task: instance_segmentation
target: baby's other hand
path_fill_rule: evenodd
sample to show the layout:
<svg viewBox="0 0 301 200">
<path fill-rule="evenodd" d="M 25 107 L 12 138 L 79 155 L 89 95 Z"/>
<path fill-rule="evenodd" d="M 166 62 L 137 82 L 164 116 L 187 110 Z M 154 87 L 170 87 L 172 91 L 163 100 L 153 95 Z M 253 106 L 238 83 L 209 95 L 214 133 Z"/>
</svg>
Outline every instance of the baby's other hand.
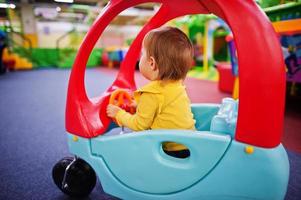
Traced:
<svg viewBox="0 0 301 200">
<path fill-rule="evenodd" d="M 110 104 L 107 106 L 106 112 L 108 117 L 115 118 L 119 110 L 120 110 L 122 109 L 117 106 Z"/>
</svg>

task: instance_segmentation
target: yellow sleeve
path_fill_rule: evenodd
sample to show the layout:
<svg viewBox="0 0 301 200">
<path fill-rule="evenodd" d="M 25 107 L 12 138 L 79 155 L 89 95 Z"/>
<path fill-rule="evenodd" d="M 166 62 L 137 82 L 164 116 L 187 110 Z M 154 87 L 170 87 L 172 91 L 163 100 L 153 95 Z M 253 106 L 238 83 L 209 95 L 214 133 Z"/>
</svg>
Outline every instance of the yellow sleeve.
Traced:
<svg viewBox="0 0 301 200">
<path fill-rule="evenodd" d="M 157 112 L 159 103 L 157 99 L 156 94 L 150 93 L 142 93 L 139 99 L 139 101 L 137 107 L 135 115 L 134 113 L 133 115 L 123 110 L 121 110 L 117 113 L 116 118 L 117 121 L 119 125 L 122 125 L 131 129 L 135 131 L 146 130 L 150 128 L 153 122 L 155 116 Z"/>
</svg>

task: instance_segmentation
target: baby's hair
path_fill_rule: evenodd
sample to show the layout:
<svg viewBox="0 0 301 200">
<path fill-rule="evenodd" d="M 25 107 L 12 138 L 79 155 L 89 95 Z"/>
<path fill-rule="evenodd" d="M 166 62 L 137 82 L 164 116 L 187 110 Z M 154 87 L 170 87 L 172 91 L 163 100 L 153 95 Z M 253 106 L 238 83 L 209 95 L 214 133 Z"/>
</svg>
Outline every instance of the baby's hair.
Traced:
<svg viewBox="0 0 301 200">
<path fill-rule="evenodd" d="M 164 28 L 155 29 L 147 33 L 144 39 L 143 45 L 146 49 L 147 57 L 153 56 L 155 60 L 159 71 L 158 80 L 176 80 L 185 79 L 186 75 L 188 71 L 191 67 L 193 62 L 193 47 L 188 37 L 182 31 L 177 28 L 171 27 L 162 27 Z"/>
</svg>

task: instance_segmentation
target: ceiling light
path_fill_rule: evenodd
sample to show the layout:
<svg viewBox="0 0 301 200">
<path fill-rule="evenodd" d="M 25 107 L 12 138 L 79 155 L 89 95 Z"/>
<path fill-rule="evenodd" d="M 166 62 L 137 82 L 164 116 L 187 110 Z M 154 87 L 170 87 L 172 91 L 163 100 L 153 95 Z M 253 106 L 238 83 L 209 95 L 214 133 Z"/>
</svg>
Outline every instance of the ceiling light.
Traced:
<svg viewBox="0 0 301 200">
<path fill-rule="evenodd" d="M 17 7 L 13 4 L 0 3 L 0 8 L 9 8 L 14 9 Z"/>
<path fill-rule="evenodd" d="M 55 2 L 64 3 L 73 3 L 75 1 L 73 0 L 54 0 Z"/>
</svg>

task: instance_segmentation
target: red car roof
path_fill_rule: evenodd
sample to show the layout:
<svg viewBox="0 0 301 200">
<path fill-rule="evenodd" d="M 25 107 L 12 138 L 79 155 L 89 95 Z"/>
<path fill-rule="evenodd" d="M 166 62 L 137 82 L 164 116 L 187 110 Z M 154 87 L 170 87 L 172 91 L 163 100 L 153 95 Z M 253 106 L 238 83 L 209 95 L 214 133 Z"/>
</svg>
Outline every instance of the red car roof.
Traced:
<svg viewBox="0 0 301 200">
<path fill-rule="evenodd" d="M 68 91 L 66 111 L 66 130 L 72 133 L 84 137 L 94 137 L 105 132 L 109 125 L 111 120 L 106 116 L 105 108 L 108 103 L 109 94 L 117 87 L 135 90 L 134 74 L 135 66 L 141 51 L 141 43 L 144 36 L 149 30 L 159 27 L 168 21 L 179 16 L 190 14 L 202 14 L 212 13 L 223 19 L 230 27 L 233 33 L 237 49 L 239 69 L 239 110 L 235 140 L 260 147 L 272 148 L 279 144 L 283 130 L 284 107 L 285 93 L 285 69 L 279 42 L 272 26 L 267 17 L 264 13 L 253 0 L 177 0 L 133 0 L 129 1 L 121 0 L 113 0 L 104 10 L 88 32 L 80 48 L 74 64 L 70 78 Z M 103 31 L 116 15 L 128 8 L 146 2 L 158 2 L 163 4 L 157 14 L 144 27 L 136 38 L 129 50 L 126 57 L 121 66 L 120 71 L 115 81 L 112 85 L 102 96 L 95 100 L 91 100 L 87 97 L 84 84 L 84 77 L 87 61 L 94 46 Z"/>
</svg>

